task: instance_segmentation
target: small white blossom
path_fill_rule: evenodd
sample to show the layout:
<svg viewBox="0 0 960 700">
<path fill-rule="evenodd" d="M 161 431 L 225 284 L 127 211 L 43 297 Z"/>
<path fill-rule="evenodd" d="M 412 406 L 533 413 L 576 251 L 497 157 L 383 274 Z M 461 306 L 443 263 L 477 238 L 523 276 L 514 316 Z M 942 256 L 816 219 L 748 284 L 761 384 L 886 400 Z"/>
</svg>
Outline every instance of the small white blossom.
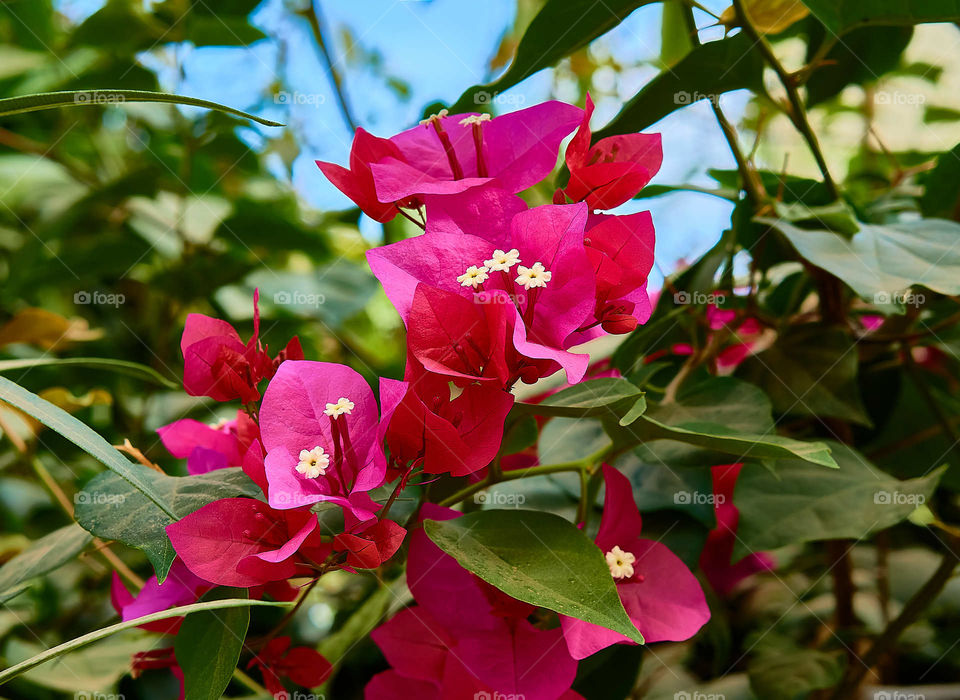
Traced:
<svg viewBox="0 0 960 700">
<path fill-rule="evenodd" d="M 546 287 L 546 283 L 550 281 L 552 276 L 551 272 L 546 270 L 541 262 L 536 262 L 532 267 L 518 266 L 518 275 L 516 279 L 516 283 L 522 286 L 527 290 L 538 287 Z"/>
<path fill-rule="evenodd" d="M 629 552 L 625 552 L 618 546 L 614 546 L 612 550 L 606 553 L 605 558 L 612 576 L 617 579 L 631 578 L 634 574 L 634 569 L 633 565 L 636 560 L 635 555 Z"/>
<path fill-rule="evenodd" d="M 350 415 L 356 404 L 345 397 L 340 397 L 336 403 L 327 403 L 324 411 L 325 415 L 335 418 L 345 414 Z"/>
<path fill-rule="evenodd" d="M 299 461 L 296 467 L 297 472 L 309 478 L 316 478 L 325 474 L 325 472 L 329 465 L 329 457 L 321 446 L 316 446 L 310 450 L 301 450 L 299 457 Z"/>
<path fill-rule="evenodd" d="M 463 274 L 457 277 L 457 281 L 464 287 L 469 287 L 476 288 L 489 278 L 487 267 L 470 266 Z"/>
<path fill-rule="evenodd" d="M 493 252 L 491 259 L 485 260 L 484 265 L 491 271 L 509 271 L 511 267 L 519 262 L 520 256 L 519 251 L 515 248 L 508 251 L 497 249 Z"/>
</svg>

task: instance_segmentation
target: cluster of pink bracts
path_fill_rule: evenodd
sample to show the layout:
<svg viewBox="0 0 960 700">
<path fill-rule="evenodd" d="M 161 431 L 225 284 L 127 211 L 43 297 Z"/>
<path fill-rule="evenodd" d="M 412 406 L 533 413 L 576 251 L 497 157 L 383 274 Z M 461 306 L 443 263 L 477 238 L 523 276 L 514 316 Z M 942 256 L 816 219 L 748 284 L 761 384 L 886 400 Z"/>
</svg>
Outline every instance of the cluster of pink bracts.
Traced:
<svg viewBox="0 0 960 700">
<path fill-rule="evenodd" d="M 635 134 L 604 139 L 591 146 L 589 121 L 593 108 L 588 96 L 586 110 L 554 101 L 492 119 L 483 114 L 439 115 L 387 140 L 357 129 L 348 168 L 318 162 L 325 175 L 371 217 L 384 223 L 400 213 L 424 227 L 422 235 L 368 251 L 368 261 L 407 328 L 407 366 L 403 380 L 380 379 L 379 399 L 359 373 L 343 365 L 306 361 L 296 338 L 274 359 L 260 342 L 255 298 L 254 336 L 245 344 L 228 323 L 193 313 L 187 320 L 182 341 L 187 393 L 243 403 L 234 421 L 213 427 L 183 419 L 159 430 L 165 446 L 195 474 L 239 465 L 263 491 L 264 499 L 232 498 L 215 501 L 166 528 L 178 557 L 162 586 L 153 579 L 135 599 L 117 582 L 113 599 L 125 620 L 194 600 L 215 585 L 250 587 L 251 594 L 290 599 L 289 579 L 316 576 L 331 569 L 374 569 L 392 557 L 406 538 L 409 543 L 407 581 L 417 605 L 403 610 L 372 634 L 392 667 L 367 685 L 367 699 L 466 697 L 481 691 L 523 695 L 529 700 L 581 697 L 570 689 L 580 659 L 627 638 L 598 626 L 565 617 L 551 629 L 529 622 L 533 608 L 480 581 L 433 545 L 418 526 L 411 532 L 388 518 L 369 492 L 391 481 L 403 485 L 412 473 L 480 477 L 499 451 L 516 383 L 532 383 L 563 369 L 570 384 L 584 379 L 590 358 L 570 348 L 606 333 L 628 333 L 651 315 L 646 280 L 653 263 L 654 231 L 649 212 L 620 216 L 599 213 L 632 199 L 659 169 L 662 156 L 659 135 Z M 626 610 L 648 642 L 689 639 L 707 620 L 710 614 L 697 578 L 664 544 L 641 538 L 641 521 L 627 477 L 605 465 L 606 498 L 597 545 L 606 557 Z M 739 465 L 714 469 L 718 525 L 700 563 L 712 585 L 723 592 L 770 562 L 759 556 L 729 567 L 737 515 L 730 501 Z M 282 676 L 307 687 L 323 683 L 331 668 L 322 657 L 279 636 L 260 649 L 251 664 L 260 668 L 270 692 L 280 692 Z M 543 182 L 554 170 L 561 141 L 577 130 L 566 151 L 569 184 L 554 193 L 552 204 L 532 208 L 516 194 Z M 343 532 L 323 533 L 313 507 L 321 501 L 342 509 Z M 139 660 L 142 668 L 174 665 L 171 654 L 155 653 Z M 450 519 L 460 514 L 426 503 L 419 518 Z M 176 622 L 156 631 L 176 632 Z"/>
</svg>

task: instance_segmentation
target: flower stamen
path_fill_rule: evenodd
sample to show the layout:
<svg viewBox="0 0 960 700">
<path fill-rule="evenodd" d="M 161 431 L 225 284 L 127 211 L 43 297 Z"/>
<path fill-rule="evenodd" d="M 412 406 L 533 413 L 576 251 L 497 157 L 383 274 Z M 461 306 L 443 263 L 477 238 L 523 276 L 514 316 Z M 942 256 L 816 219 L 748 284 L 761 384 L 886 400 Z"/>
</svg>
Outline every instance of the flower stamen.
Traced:
<svg viewBox="0 0 960 700">
<path fill-rule="evenodd" d="M 491 259 L 484 260 L 484 266 L 491 271 L 508 271 L 520 261 L 520 255 L 518 250 L 515 248 L 506 252 L 500 249 L 496 249 L 493 253 Z"/>
<path fill-rule="evenodd" d="M 518 266 L 518 275 L 515 282 L 528 290 L 535 288 L 544 288 L 552 277 L 552 272 L 546 270 L 542 263 L 538 261 L 534 263 L 532 267 Z"/>
<path fill-rule="evenodd" d="M 338 418 L 341 415 L 350 415 L 355 406 L 354 402 L 345 397 L 340 397 L 336 403 L 326 403 L 324 414 L 334 419 Z"/>
</svg>

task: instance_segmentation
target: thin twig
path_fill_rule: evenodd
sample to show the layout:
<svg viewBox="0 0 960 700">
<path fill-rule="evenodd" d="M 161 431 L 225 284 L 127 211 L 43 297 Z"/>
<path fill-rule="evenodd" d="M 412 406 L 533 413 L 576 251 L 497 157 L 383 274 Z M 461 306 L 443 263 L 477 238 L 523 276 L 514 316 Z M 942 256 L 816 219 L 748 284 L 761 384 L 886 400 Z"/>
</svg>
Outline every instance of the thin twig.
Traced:
<svg viewBox="0 0 960 700">
<path fill-rule="evenodd" d="M 320 16 L 319 0 L 311 0 L 309 7 L 297 13 L 308 20 L 321 57 L 331 78 L 340 111 L 346 124 L 351 132 L 356 131 L 357 125 L 350 108 L 342 78 L 337 70 L 336 70 L 323 33 L 323 26 Z"/>
</svg>

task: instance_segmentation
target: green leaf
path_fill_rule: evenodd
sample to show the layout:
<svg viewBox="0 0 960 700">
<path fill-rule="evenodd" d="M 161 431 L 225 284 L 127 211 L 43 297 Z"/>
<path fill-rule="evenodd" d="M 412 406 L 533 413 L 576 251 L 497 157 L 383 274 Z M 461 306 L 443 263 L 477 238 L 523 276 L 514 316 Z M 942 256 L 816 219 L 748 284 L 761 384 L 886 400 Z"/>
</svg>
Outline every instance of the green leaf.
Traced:
<svg viewBox="0 0 960 700">
<path fill-rule="evenodd" d="M 780 230 L 805 259 L 840 278 L 863 298 L 879 305 L 897 305 L 903 291 L 915 284 L 949 295 L 960 294 L 960 248 L 956 244 L 960 234 L 960 224 L 937 219 L 931 219 L 887 225 L 860 224 L 860 231 L 850 239 L 828 231 L 800 229 L 782 220 L 758 219 Z"/>
<path fill-rule="evenodd" d="M 846 86 L 853 84 L 873 84 L 883 75 L 895 69 L 900 63 L 901 57 L 913 35 L 913 27 L 864 27 L 850 32 L 827 52 L 823 62 L 810 76 L 805 85 L 807 92 L 807 106 L 812 107 L 838 95 Z M 824 38 L 820 36 L 817 41 L 809 41 L 807 58 L 808 63 L 814 56 Z"/>
<path fill-rule="evenodd" d="M 906 26 L 924 23 L 960 21 L 960 0 L 897 0 L 881 2 L 877 0 L 801 0 L 832 34 L 840 35 L 859 26 L 878 25 L 891 25 Z"/>
<path fill-rule="evenodd" d="M 22 678 L 36 685 L 66 693 L 78 700 L 83 699 L 83 694 L 74 692 L 81 687 L 89 698 L 99 693 L 103 696 L 109 695 L 123 676 L 130 672 L 131 650 L 147 648 L 156 637 L 151 638 L 145 631 L 135 629 L 123 632 L 71 654 L 69 662 L 64 663 L 54 659 L 23 673 Z M 43 644 L 27 642 L 11 636 L 3 650 L 6 663 L 11 665 L 27 660 L 40 653 L 47 647 Z"/>
<path fill-rule="evenodd" d="M 202 602 L 173 608 L 102 628 L 49 649 L 27 660 L 0 671 L 0 686 L 45 662 L 85 647 L 93 643 L 117 633 L 149 623 L 186 615 L 199 611 L 227 609 L 239 607 L 261 606 L 270 607 L 286 607 L 292 603 L 241 599 L 231 599 Z"/>
<path fill-rule="evenodd" d="M 192 613 L 185 618 L 175 639 L 174 648 L 177 661 L 184 675 L 184 680 L 186 700 L 219 700 L 229 684 L 240 657 L 250 620 L 250 612 L 248 607 L 236 607 L 220 610 L 205 610 Z M 227 589 L 216 592 L 237 598 L 246 598 L 246 590 Z"/>
<path fill-rule="evenodd" d="M 733 501 L 741 512 L 734 560 L 753 552 L 771 549 L 794 543 L 845 538 L 858 539 L 903 521 L 920 505 L 931 497 L 944 472 L 942 467 L 923 477 L 902 481 L 880 471 L 854 449 L 839 443 L 829 443 L 840 469 L 826 471 L 796 459 L 778 462 L 776 475 L 759 465 L 748 464 L 741 470 Z"/>
<path fill-rule="evenodd" d="M 80 525 L 95 535 L 112 540 L 117 540 L 143 551 L 151 562 L 160 581 L 164 580 L 176 554 L 165 532 L 166 526 L 217 499 L 240 496 L 258 497 L 260 489 L 238 468 L 223 469 L 205 474 L 183 477 L 168 476 L 141 466 L 141 477 L 169 504 L 170 512 L 165 512 L 124 481 L 112 473 L 103 473 L 93 478 L 75 497 L 75 516 Z"/>
<path fill-rule="evenodd" d="M 161 494 L 157 492 L 145 474 L 151 472 L 126 459 L 97 433 L 80 421 L 65 411 L 5 378 L 0 376 L 0 399 L 21 410 L 68 439 L 132 485 L 137 490 L 153 502 L 160 511 L 172 517 L 173 513 Z"/>
<path fill-rule="evenodd" d="M 825 443 L 800 441 L 776 435 L 770 413 L 770 404 L 761 391 L 749 384 L 728 378 L 712 378 L 680 394 L 676 402 L 651 406 L 628 431 L 639 441 L 668 440 L 678 441 L 707 449 L 734 455 L 737 462 L 746 459 L 786 459 L 796 457 L 820 466 L 837 467 Z"/>
<path fill-rule="evenodd" d="M 514 410 L 545 416 L 584 417 L 588 416 L 605 417 L 613 415 L 619 419 L 622 415 L 631 411 L 643 394 L 641 390 L 625 379 L 621 378 L 606 377 L 584 381 L 553 394 L 535 404 L 518 403 Z"/>
<path fill-rule="evenodd" d="M 938 159 L 936 167 L 922 178 L 926 191 L 920 203 L 924 216 L 960 220 L 960 143 L 951 150 L 942 154 Z"/>
<path fill-rule="evenodd" d="M 711 497 L 713 493 L 711 465 L 707 460 L 694 467 L 675 467 L 672 463 L 662 461 L 656 457 L 654 452 L 638 450 L 622 455 L 614 465 L 630 479 L 636 503 L 642 513 L 664 510 L 679 510 L 687 513 L 708 528 L 713 528 L 716 524 L 714 505 Z"/>
<path fill-rule="evenodd" d="M 42 93 L 0 99 L 0 117 L 41 110 L 65 107 L 91 105 L 114 105 L 129 102 L 150 102 L 189 105 L 218 111 L 255 121 L 266 126 L 280 127 L 282 124 L 213 102 L 196 98 L 172 94 L 139 90 L 121 90 L 98 89 L 94 90 L 67 91 Z"/>
<path fill-rule="evenodd" d="M 832 687 L 840 681 L 844 667 L 844 660 L 841 652 L 828 653 L 813 649 L 799 649 L 760 654 L 750 662 L 748 670 L 751 687 L 758 697 L 768 700 L 793 700 L 800 697 L 806 697 L 814 690 Z M 876 693 L 876 697 L 882 697 L 882 693 Z"/>
<path fill-rule="evenodd" d="M 55 570 L 72 559 L 86 548 L 92 540 L 92 536 L 77 524 L 72 524 L 54 531 L 35 541 L 28 547 L 5 563 L 0 569 L 0 601 L 9 599 L 26 588 L 23 584 L 30 580 Z"/>
<path fill-rule="evenodd" d="M 695 48 L 670 69 L 659 74 L 628 102 L 610 124 L 594 135 L 594 140 L 613 135 L 641 131 L 678 109 L 702 99 L 718 100 L 721 94 L 738 89 L 749 89 L 763 94 L 763 60 L 754 43 L 744 32 L 732 37 L 704 44 Z"/>
<path fill-rule="evenodd" d="M 627 615 L 599 548 L 571 522 L 550 513 L 520 510 L 485 510 L 446 521 L 425 520 L 424 527 L 429 538 L 465 568 L 514 598 L 614 630 L 639 643 L 644 640 Z"/>
<path fill-rule="evenodd" d="M 170 389 L 177 389 L 181 387 L 180 383 L 165 377 L 151 367 L 134 362 L 106 358 L 66 358 L 43 357 L 26 359 L 0 360 L 0 372 L 5 372 L 44 366 L 78 366 L 90 368 L 107 370 L 152 382 Z"/>
<path fill-rule="evenodd" d="M 848 334 L 839 329 L 824 329 L 821 325 L 794 326 L 781 334 L 771 346 L 757 355 L 745 359 L 737 371 L 737 375 L 758 386 L 770 397 L 774 408 L 779 414 L 830 417 L 848 420 L 868 427 L 872 424 L 861 399 L 857 381 L 859 358 L 856 346 Z"/>
<path fill-rule="evenodd" d="M 593 0 L 548 0 L 531 22 L 519 43 L 516 56 L 507 71 L 497 80 L 487 85 L 475 85 L 464 92 L 450 111 L 476 111 L 478 105 L 488 104 L 498 93 L 511 87 L 537 72 L 550 66 L 614 28 L 637 8 L 651 3 L 655 0 L 607 0 L 600 4 Z"/>
</svg>

